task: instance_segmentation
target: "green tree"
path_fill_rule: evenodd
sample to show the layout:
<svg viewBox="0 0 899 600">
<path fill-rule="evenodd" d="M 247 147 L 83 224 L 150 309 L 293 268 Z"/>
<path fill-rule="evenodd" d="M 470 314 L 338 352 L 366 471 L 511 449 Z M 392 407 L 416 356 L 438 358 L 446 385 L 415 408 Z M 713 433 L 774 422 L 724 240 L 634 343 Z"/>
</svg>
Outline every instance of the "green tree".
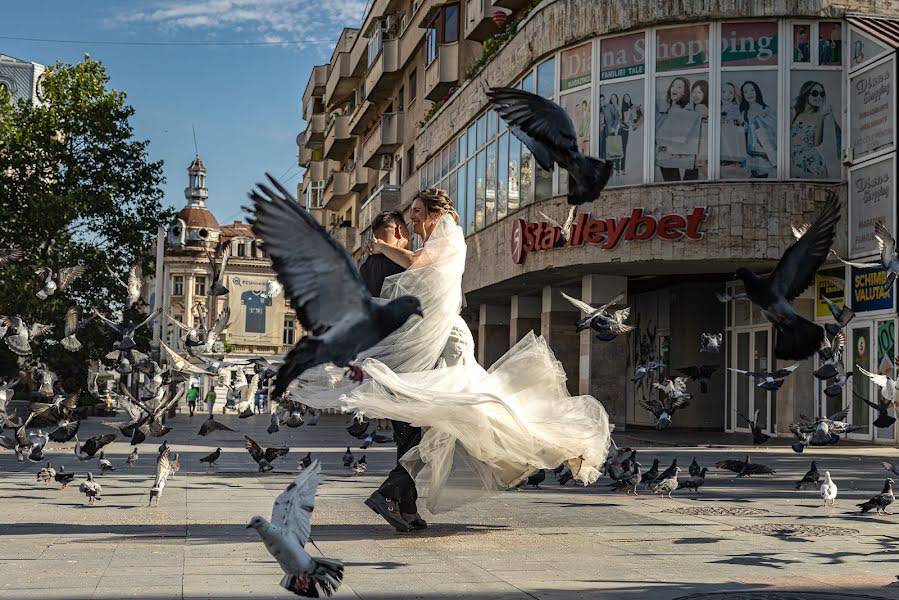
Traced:
<svg viewBox="0 0 899 600">
<path fill-rule="evenodd" d="M 160 224 L 170 223 L 172 212 L 161 207 L 162 162 L 147 159 L 148 141 L 136 140 L 130 120 L 135 111 L 126 101 L 126 93 L 108 88 L 109 78 L 103 65 L 86 55 L 83 61 L 74 65 L 59 63 L 47 69 L 42 82 L 43 102 L 13 101 L 0 89 L 0 247 L 18 246 L 27 253 L 24 259 L 0 270 L 0 315 L 21 315 L 28 323 L 37 322 L 55 325 L 49 338 L 62 339 L 65 310 L 74 304 L 87 316 L 92 306 L 114 319 L 124 310 L 124 291 L 107 271 L 108 265 L 124 279 L 131 264 L 139 261 L 147 274 L 153 259 L 149 252 Z M 111 350 L 113 339 L 107 329 L 94 321 L 77 335 L 85 348 L 73 354 L 58 345 L 32 344 L 36 351 L 25 363 L 43 361 L 57 373 L 68 391 L 84 389 L 87 357 L 101 357 Z M 87 271 L 67 290 L 42 301 L 35 297 L 39 282 L 33 270 L 39 266 L 57 268 L 81 264 Z M 0 344 L 0 377 L 14 375 L 18 358 L 4 345 Z M 124 312 L 124 320 L 141 318 L 143 307 L 136 305 Z M 139 348 L 146 351 L 147 331 Z"/>
</svg>

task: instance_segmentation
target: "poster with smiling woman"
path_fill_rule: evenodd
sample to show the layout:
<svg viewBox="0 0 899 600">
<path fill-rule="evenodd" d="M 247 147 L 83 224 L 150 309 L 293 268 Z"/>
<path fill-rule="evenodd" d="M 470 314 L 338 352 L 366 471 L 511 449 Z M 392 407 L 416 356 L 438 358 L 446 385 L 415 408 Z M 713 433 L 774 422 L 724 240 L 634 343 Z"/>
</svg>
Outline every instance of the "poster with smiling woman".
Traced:
<svg viewBox="0 0 899 600">
<path fill-rule="evenodd" d="M 833 180 L 841 178 L 842 122 L 841 71 L 793 71 L 791 79 L 790 124 L 789 128 L 790 150 L 790 178 Z"/>
<path fill-rule="evenodd" d="M 685 75 L 656 78 L 656 181 L 694 180 L 707 178 L 707 147 L 708 91 L 707 75 L 703 73 L 690 77 Z"/>
</svg>

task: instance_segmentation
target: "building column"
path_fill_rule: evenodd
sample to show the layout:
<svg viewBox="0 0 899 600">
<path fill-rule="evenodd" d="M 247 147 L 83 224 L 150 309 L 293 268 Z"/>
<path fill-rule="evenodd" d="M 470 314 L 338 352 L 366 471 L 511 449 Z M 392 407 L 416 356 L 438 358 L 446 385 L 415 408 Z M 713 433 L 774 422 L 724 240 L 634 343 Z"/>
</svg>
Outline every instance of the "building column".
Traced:
<svg viewBox="0 0 899 600">
<path fill-rule="evenodd" d="M 509 339 L 510 349 L 530 331 L 534 331 L 538 333 L 541 331 L 541 320 L 542 298 L 535 296 L 526 296 L 512 295 L 511 302 L 509 328 Z"/>
<path fill-rule="evenodd" d="M 609 415 L 610 421 L 620 430 L 624 429 L 626 421 L 626 400 L 628 345 L 631 334 L 621 335 L 611 342 L 603 342 L 597 339 L 593 330 L 589 329 L 579 333 L 580 363 L 578 386 L 580 394 L 593 396 L 602 403 Z M 592 306 L 597 307 L 609 302 L 622 293 L 626 294 L 621 303 L 620 308 L 627 304 L 627 277 L 616 276 L 585 275 L 582 279 L 581 299 Z"/>
<path fill-rule="evenodd" d="M 478 361 L 484 368 L 488 368 L 508 350 L 509 333 L 510 309 L 509 305 L 481 304 L 479 308 L 480 312 L 477 349 L 478 353 Z"/>
<path fill-rule="evenodd" d="M 576 325 L 579 315 L 575 307 L 561 296 L 561 289 L 553 286 L 545 286 L 542 291 L 541 322 L 541 334 L 547 341 L 555 356 L 561 363 L 567 376 L 567 387 L 569 394 L 578 395 L 579 347 L 579 337 L 576 331 Z M 573 290 L 565 290 L 567 293 L 577 295 Z"/>
</svg>

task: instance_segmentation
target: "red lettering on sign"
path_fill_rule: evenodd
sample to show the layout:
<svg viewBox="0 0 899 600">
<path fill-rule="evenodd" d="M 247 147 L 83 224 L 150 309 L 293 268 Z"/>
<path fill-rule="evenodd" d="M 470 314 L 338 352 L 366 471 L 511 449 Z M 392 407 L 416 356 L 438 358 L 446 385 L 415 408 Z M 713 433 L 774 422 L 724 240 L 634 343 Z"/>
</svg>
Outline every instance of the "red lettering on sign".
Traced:
<svg viewBox="0 0 899 600">
<path fill-rule="evenodd" d="M 687 226 L 687 219 L 680 215 L 667 215 L 662 217 L 659 221 L 657 234 L 659 238 L 669 240 L 681 239 L 684 235 L 683 229 Z"/>
</svg>

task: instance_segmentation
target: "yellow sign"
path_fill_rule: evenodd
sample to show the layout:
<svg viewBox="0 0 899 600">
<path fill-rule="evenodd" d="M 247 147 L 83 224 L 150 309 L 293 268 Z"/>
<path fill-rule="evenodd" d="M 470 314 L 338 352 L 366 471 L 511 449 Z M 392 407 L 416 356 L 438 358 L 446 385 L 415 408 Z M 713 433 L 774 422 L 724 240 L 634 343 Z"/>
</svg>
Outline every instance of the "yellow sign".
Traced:
<svg viewBox="0 0 899 600">
<path fill-rule="evenodd" d="M 830 317 L 832 314 L 828 306 L 824 301 L 825 296 L 837 305 L 841 309 L 844 305 L 844 289 L 835 283 L 833 279 L 816 274 L 815 278 L 816 290 L 816 317 Z"/>
</svg>

